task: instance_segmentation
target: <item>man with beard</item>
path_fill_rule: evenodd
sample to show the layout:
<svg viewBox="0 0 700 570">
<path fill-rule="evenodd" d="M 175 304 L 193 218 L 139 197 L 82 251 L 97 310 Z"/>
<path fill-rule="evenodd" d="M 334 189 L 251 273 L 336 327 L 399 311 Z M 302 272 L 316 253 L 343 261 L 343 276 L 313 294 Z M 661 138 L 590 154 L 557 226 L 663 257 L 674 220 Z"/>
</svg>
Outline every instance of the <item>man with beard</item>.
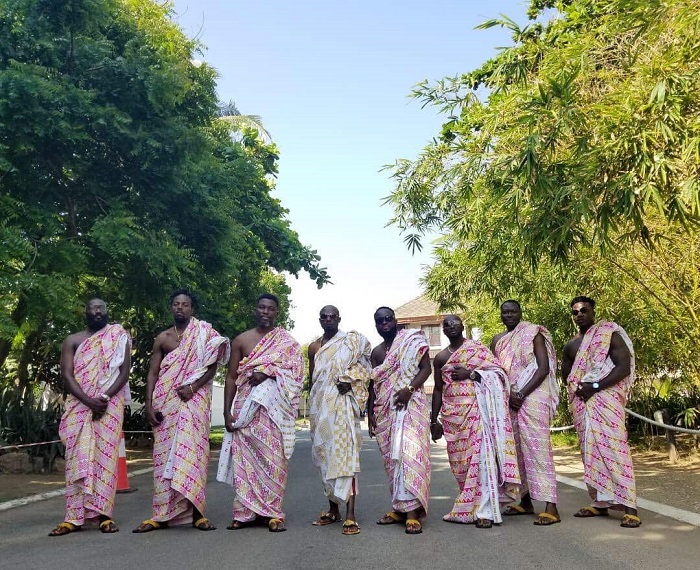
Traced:
<svg viewBox="0 0 700 570">
<path fill-rule="evenodd" d="M 92 298 L 85 307 L 86 330 L 68 336 L 62 345 L 60 366 L 65 388 L 68 393 L 59 431 L 61 439 L 65 447 L 66 499 L 66 518 L 52 530 L 49 536 L 59 536 L 81 530 L 86 520 L 97 520 L 102 533 L 113 533 L 119 531 L 112 518 L 117 477 L 116 472 L 125 403 L 131 403 L 127 382 L 130 366 L 131 338 L 120 324 L 109 325 L 106 303 L 98 298 Z"/>
<path fill-rule="evenodd" d="M 584 468 L 584 477 L 593 503 L 580 509 L 574 516 L 584 518 L 608 516 L 608 508 L 625 509 L 620 526 L 627 528 L 637 528 L 642 524 L 636 510 L 636 488 L 633 467 L 625 422 L 625 407 L 628 395 L 635 378 L 635 360 L 631 341 L 623 328 L 612 322 L 602 321 L 595 323 L 595 300 L 579 295 L 571 301 L 571 313 L 580 333 L 565 345 L 562 360 L 562 377 L 567 386 L 571 411 L 579 438 Z"/>
<path fill-rule="evenodd" d="M 420 518 L 427 515 L 430 481 L 429 409 L 427 398 L 421 387 L 430 374 L 429 346 L 421 330 L 405 329 L 398 331 L 394 311 L 387 307 L 380 307 L 374 315 L 376 329 L 384 341 L 372 350 L 371 356 L 372 372 L 369 390 L 368 421 L 370 437 L 376 436 L 378 445 L 384 459 L 392 501 L 392 510 L 378 521 L 379 525 L 404 524 L 406 534 L 420 534 L 422 530 Z"/>
<path fill-rule="evenodd" d="M 146 389 L 146 418 L 153 427 L 154 443 L 153 451 L 154 477 L 153 516 L 140 524 L 133 533 L 146 533 L 172 525 L 191 523 L 194 528 L 204 531 L 214 530 L 215 526 L 205 517 L 207 468 L 210 454 L 209 439 L 212 381 L 218 365 L 228 362 L 230 348 L 228 339 L 220 335 L 209 323 L 194 318 L 193 313 L 197 306 L 196 296 L 187 289 L 179 289 L 170 296 L 170 308 L 175 324 L 157 336 L 154 343 Z"/>
<path fill-rule="evenodd" d="M 286 531 L 285 518 L 282 507 L 288 472 L 288 462 L 293 453 L 295 440 L 295 422 L 303 383 L 304 369 L 301 347 L 284 328 L 274 326 L 280 304 L 276 296 L 266 293 L 258 298 L 254 314 L 256 326 L 235 338 L 225 386 L 224 401 L 224 417 L 226 430 L 220 456 L 217 480 L 231 484 L 234 488 L 233 519 L 227 529 L 237 530 L 258 524 L 266 525 L 271 533 Z"/>
<path fill-rule="evenodd" d="M 489 349 L 479 342 L 464 338 L 462 321 L 457 315 L 447 315 L 443 321 L 443 331 L 451 343 L 434 358 L 435 381 L 431 417 L 431 431 L 434 442 L 445 436 L 451 469 L 458 483 L 460 492 L 450 513 L 442 517 L 445 521 L 465 524 L 474 522 L 477 529 L 487 529 L 501 522 L 500 500 L 513 500 L 518 494 L 519 479 L 515 446 L 508 408 L 507 376 Z M 442 424 L 437 419 L 441 412 Z"/>
<path fill-rule="evenodd" d="M 324 334 L 308 346 L 310 383 L 310 428 L 312 439 L 312 460 L 319 469 L 329 504 L 329 512 L 323 512 L 313 524 L 317 526 L 324 526 L 340 520 L 340 503 L 347 504 L 346 518 L 342 530 L 343 535 L 354 535 L 360 532 L 354 510 L 357 491 L 357 476 L 360 470 L 360 453 L 362 442 L 360 426 L 360 414 L 367 401 L 370 370 L 370 358 L 371 346 L 364 336 L 354 331 L 346 333 L 339 330 L 340 316 L 337 308 L 329 305 L 321 308 L 319 321 Z"/>
<path fill-rule="evenodd" d="M 551 335 L 545 327 L 522 321 L 522 311 L 519 303 L 512 299 L 501 304 L 501 319 L 507 330 L 495 336 L 491 344 L 491 349 L 507 373 L 511 387 L 509 402 L 521 477 L 520 502 L 507 506 L 503 513 L 507 516 L 534 514 L 532 499 L 545 502 L 545 511 L 538 514 L 534 522 L 537 526 L 546 526 L 560 522 L 557 506 L 557 485 L 550 436 L 550 424 L 559 402 L 559 387 L 555 377 L 556 357 Z"/>
</svg>

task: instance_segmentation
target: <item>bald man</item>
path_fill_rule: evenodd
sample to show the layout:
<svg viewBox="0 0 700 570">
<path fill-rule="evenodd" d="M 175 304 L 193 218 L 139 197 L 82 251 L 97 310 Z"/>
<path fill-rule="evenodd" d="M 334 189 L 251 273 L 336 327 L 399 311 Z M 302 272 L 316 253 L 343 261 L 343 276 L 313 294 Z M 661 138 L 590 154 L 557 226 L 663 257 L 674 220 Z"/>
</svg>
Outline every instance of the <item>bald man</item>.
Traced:
<svg viewBox="0 0 700 570">
<path fill-rule="evenodd" d="M 318 319 L 324 334 L 310 344 L 308 350 L 310 384 L 310 417 L 312 441 L 312 459 L 320 472 L 325 494 L 329 501 L 329 510 L 320 514 L 314 525 L 323 526 L 340 521 L 340 504 L 347 504 L 346 517 L 341 530 L 344 535 L 359 534 L 360 528 L 355 515 L 355 498 L 358 490 L 357 479 L 360 469 L 360 453 L 362 442 L 360 426 L 360 414 L 367 402 L 370 373 L 370 343 L 364 336 L 356 332 L 343 332 L 339 330 L 340 316 L 337 307 L 329 305 L 321 309 Z"/>
</svg>

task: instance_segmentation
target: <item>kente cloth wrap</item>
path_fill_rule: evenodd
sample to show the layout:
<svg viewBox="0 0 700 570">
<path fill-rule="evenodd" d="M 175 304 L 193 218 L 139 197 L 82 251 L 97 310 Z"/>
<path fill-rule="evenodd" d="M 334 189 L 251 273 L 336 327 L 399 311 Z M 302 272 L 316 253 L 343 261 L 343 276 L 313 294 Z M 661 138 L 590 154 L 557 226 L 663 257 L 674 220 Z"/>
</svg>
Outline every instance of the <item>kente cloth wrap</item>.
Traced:
<svg viewBox="0 0 700 570">
<path fill-rule="evenodd" d="M 479 518 L 501 523 L 500 502 L 509 502 L 517 498 L 520 480 L 515 445 L 508 407 L 507 377 L 494 355 L 481 343 L 467 339 L 448 359 L 442 369 L 443 390 L 441 416 L 451 470 L 457 481 L 460 491 L 452 509 L 443 519 L 451 522 L 470 523 Z M 480 381 L 465 380 L 452 381 L 452 372 L 457 364 L 475 370 L 482 376 Z"/>
<path fill-rule="evenodd" d="M 636 485 L 625 420 L 625 407 L 628 395 L 635 378 L 635 363 L 633 346 L 627 334 L 622 327 L 612 322 L 601 321 L 586 331 L 578 350 L 567 380 L 567 387 L 572 414 L 579 437 L 584 469 L 584 480 L 588 486 L 591 497 L 600 503 L 621 504 L 627 507 L 636 508 Z M 574 395 L 579 383 L 602 381 L 615 367 L 609 356 L 610 345 L 613 333 L 618 333 L 630 351 L 630 375 L 610 388 L 598 391 L 586 402 Z"/>
<path fill-rule="evenodd" d="M 430 411 L 426 395 L 421 388 L 413 392 L 406 409 L 398 411 L 394 405 L 394 396 L 402 389 L 407 387 L 418 373 L 420 361 L 429 348 L 426 338 L 420 330 L 412 329 L 399 330 L 387 353 L 383 363 L 372 369 L 375 395 L 374 415 L 376 423 L 375 434 L 389 480 L 389 487 L 392 499 L 392 509 L 396 512 L 408 512 L 421 509 L 427 515 L 430 486 L 430 447 L 429 443 Z"/>
<path fill-rule="evenodd" d="M 93 411 L 71 394 L 66 397 L 65 410 L 60 422 L 59 433 L 65 448 L 66 498 L 66 521 L 80 526 L 88 519 L 94 519 L 102 515 L 112 518 L 117 479 L 116 473 L 125 402 L 129 393 L 127 384 L 110 398 L 106 412 L 98 419 L 93 419 Z M 107 391 L 117 379 L 127 351 L 131 351 L 131 340 L 129 334 L 117 323 L 105 327 L 83 341 L 76 350 L 74 356 L 74 378 L 85 394 L 93 398 Z"/>
<path fill-rule="evenodd" d="M 304 368 L 301 347 L 284 328 L 277 327 L 265 335 L 247 357 L 242 360 L 237 371 L 237 390 L 233 405 L 234 432 L 225 432 L 216 480 L 232 484 L 236 494 L 233 505 L 233 519 L 242 522 L 252 521 L 258 516 L 284 519 L 282 507 L 288 472 L 288 461 L 294 450 L 295 424 L 303 382 Z M 262 372 L 271 377 L 254 387 L 250 385 L 249 380 L 254 372 Z"/>
<path fill-rule="evenodd" d="M 206 482 L 210 451 L 209 444 L 212 387 L 210 382 L 194 391 L 192 398 L 186 402 L 178 396 L 177 388 L 190 385 L 202 377 L 212 365 L 228 363 L 230 352 L 230 341 L 220 334 L 207 322 L 191 318 L 177 347 L 163 358 L 152 398 L 152 405 L 155 411 L 160 411 L 165 419 L 153 429 L 154 441 L 153 456 L 154 468 L 153 520 L 177 525 L 192 522 L 193 506 L 203 515 L 206 508 Z"/>
<path fill-rule="evenodd" d="M 314 358 L 314 370 L 312 386 L 310 393 L 310 429 L 312 440 L 312 459 L 320 472 L 326 496 L 333 502 L 346 503 L 352 492 L 357 493 L 357 484 L 353 487 L 353 480 L 360 471 L 360 454 L 362 443 L 360 424 L 360 414 L 367 402 L 371 366 L 370 361 L 371 347 L 369 341 L 359 333 L 338 331 L 332 338 L 319 348 Z M 344 395 L 339 394 L 338 382 L 350 383 L 352 389 Z"/>
<path fill-rule="evenodd" d="M 557 486 L 550 434 L 550 425 L 559 401 L 559 388 L 556 378 L 556 355 L 551 335 L 545 327 L 522 321 L 513 330 L 506 333 L 496 343 L 495 354 L 508 376 L 509 382 L 514 389 L 521 390 L 529 383 L 538 368 L 534 352 L 534 339 L 539 334 L 544 338 L 549 364 L 549 373 L 542 383 L 525 398 L 519 410 L 510 409 L 521 479 L 520 495 L 529 494 L 533 500 L 557 503 Z"/>
</svg>

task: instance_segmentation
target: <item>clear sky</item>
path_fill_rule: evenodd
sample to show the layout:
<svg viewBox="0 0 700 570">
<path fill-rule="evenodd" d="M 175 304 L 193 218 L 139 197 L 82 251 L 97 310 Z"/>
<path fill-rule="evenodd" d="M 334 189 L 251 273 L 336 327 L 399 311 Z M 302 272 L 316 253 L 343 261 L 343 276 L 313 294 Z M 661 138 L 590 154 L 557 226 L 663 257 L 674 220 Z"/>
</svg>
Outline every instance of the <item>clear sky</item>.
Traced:
<svg viewBox="0 0 700 570">
<path fill-rule="evenodd" d="M 430 254 L 410 255 L 397 228 L 385 226 L 393 212 L 380 204 L 393 188 L 388 173 L 379 170 L 399 158 L 413 158 L 438 133 L 444 117 L 408 97 L 413 85 L 425 79 L 432 81 L 473 70 L 493 55 L 497 47 L 511 44 L 508 32 L 497 28 L 477 32 L 473 27 L 502 13 L 524 24 L 527 2 L 523 0 L 354 0 L 175 0 L 176 20 L 189 37 L 197 36 L 207 48 L 202 58 L 219 71 L 218 90 L 221 101 L 234 100 L 242 114 L 259 115 L 280 151 L 279 172 L 275 194 L 289 211 L 289 217 L 302 242 L 318 250 L 334 284 L 320 290 L 304 275 L 287 279 L 292 288 L 294 335 L 303 344 L 321 334 L 317 316 L 321 307 L 331 303 L 340 309 L 342 329 L 363 331 L 374 344 L 381 340 L 374 329 L 372 314 L 379 305 L 396 307 L 421 294 L 419 279 Z"/>
</svg>

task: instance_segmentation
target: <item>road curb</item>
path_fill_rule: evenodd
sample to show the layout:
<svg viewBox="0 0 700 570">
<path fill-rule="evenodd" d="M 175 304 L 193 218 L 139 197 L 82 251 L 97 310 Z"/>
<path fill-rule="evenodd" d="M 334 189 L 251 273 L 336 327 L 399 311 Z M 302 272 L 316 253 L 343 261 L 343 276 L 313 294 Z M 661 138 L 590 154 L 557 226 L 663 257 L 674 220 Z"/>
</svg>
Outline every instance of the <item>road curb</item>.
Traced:
<svg viewBox="0 0 700 570">
<path fill-rule="evenodd" d="M 639 508 L 649 511 L 683 522 L 684 522 L 700 528 L 700 514 L 666 505 L 653 501 L 639 498 L 637 502 Z M 557 475 L 556 479 L 559 482 L 579 489 L 587 491 L 587 486 L 583 481 L 564 476 Z"/>
<path fill-rule="evenodd" d="M 65 486 L 64 488 L 58 489 L 48 492 L 29 496 L 0 503 L 0 512 L 41 501 L 57 497 L 65 494 Z M 147 473 L 153 471 L 153 467 L 132 471 L 128 476 L 131 477 Z"/>
</svg>

